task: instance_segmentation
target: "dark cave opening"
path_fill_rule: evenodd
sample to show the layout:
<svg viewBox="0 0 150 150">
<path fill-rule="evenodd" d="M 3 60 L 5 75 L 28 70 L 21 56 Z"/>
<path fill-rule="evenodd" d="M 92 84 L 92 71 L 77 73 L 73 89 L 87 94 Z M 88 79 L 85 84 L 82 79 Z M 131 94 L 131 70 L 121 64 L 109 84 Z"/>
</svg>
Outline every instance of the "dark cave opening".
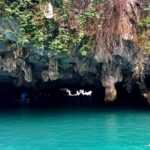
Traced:
<svg viewBox="0 0 150 150">
<path fill-rule="evenodd" d="M 73 94 L 77 91 L 75 90 L 84 89 L 87 91 L 89 90 L 93 91 L 91 96 L 78 96 L 72 97 L 74 96 L 68 96 L 66 92 L 61 90 L 61 86 L 60 86 L 53 88 L 52 87 L 48 88 L 48 87 L 41 89 L 34 89 L 30 88 L 16 87 L 11 84 L 6 84 L 5 82 L 5 86 L 2 84 L 0 84 L 0 108 L 21 107 L 41 108 L 52 107 L 78 107 L 76 106 L 87 107 L 137 107 L 148 108 L 149 106 L 148 102 L 147 101 L 136 86 L 134 87 L 131 93 L 128 93 L 121 83 L 116 85 L 116 88 L 118 92 L 117 99 L 113 102 L 109 103 L 104 101 L 105 89 L 99 86 L 95 86 L 95 87 L 90 85 L 86 86 L 81 86 L 83 87 L 77 85 L 72 87 L 70 86 L 66 87 L 70 89 Z M 27 93 L 27 98 L 31 99 L 30 100 L 29 103 L 23 103 L 19 100 L 21 100 L 21 94 L 23 93 Z"/>
</svg>

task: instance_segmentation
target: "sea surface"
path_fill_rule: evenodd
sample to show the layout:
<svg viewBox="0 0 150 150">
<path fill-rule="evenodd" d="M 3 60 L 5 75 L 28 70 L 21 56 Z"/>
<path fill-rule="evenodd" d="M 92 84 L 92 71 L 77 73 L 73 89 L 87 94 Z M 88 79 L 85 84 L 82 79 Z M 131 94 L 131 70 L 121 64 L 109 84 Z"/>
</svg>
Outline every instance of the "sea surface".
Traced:
<svg viewBox="0 0 150 150">
<path fill-rule="evenodd" d="M 146 150 L 150 149 L 150 110 L 146 109 L 147 110 L 142 109 L 126 108 L 121 109 L 117 108 L 67 108 L 39 110 L 35 110 L 28 108 L 21 108 L 13 110 L 0 110 L 0 150 Z"/>
</svg>

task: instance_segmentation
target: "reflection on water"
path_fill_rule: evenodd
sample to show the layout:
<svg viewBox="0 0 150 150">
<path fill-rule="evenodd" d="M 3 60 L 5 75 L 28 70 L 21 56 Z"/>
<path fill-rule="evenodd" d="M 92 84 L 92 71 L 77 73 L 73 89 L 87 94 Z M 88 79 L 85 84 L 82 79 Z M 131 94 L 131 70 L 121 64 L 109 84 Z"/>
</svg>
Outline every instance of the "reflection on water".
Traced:
<svg viewBox="0 0 150 150">
<path fill-rule="evenodd" d="M 13 111 L 0 111 L 0 149 L 5 150 L 47 150 L 52 149 L 57 150 L 86 150 L 113 149 L 123 150 L 132 149 L 141 150 L 150 148 L 150 111 L 136 110 L 127 109 L 129 110 L 105 109 L 87 109 L 89 108 L 83 109 L 84 108 L 76 109 L 65 109 L 41 111 L 29 110 L 31 109 L 27 108 Z"/>
</svg>

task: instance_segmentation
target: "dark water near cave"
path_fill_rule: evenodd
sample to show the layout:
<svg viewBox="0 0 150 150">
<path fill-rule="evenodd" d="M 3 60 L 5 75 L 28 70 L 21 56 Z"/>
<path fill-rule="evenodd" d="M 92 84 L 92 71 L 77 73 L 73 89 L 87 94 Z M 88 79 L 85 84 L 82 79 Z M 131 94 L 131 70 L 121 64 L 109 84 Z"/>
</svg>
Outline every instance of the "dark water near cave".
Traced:
<svg viewBox="0 0 150 150">
<path fill-rule="evenodd" d="M 0 110 L 0 149 L 3 150 L 62 150 L 101 150 L 99 149 L 108 150 L 113 150 L 111 149 L 120 150 L 127 150 L 131 149 L 136 150 L 143 150 L 150 149 L 150 112 L 148 109 L 144 110 L 144 109 L 125 108 L 121 109 L 115 108 L 71 108 L 39 110 L 35 110 L 28 108 L 22 108 L 15 110 Z"/>
</svg>

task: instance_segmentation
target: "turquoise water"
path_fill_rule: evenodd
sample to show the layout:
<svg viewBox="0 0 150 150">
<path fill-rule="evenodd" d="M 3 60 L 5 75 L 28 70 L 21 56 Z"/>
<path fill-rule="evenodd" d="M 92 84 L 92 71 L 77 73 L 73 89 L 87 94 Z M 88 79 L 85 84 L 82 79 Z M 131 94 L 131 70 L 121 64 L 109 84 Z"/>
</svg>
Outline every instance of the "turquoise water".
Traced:
<svg viewBox="0 0 150 150">
<path fill-rule="evenodd" d="M 38 111 L 27 109 L 21 109 L 17 111 L 0 111 L 0 150 L 102 150 L 141 150 L 150 149 L 150 111 L 146 110 L 119 109 L 85 109 L 81 108 L 79 109 L 70 109 L 42 111 Z"/>
</svg>

